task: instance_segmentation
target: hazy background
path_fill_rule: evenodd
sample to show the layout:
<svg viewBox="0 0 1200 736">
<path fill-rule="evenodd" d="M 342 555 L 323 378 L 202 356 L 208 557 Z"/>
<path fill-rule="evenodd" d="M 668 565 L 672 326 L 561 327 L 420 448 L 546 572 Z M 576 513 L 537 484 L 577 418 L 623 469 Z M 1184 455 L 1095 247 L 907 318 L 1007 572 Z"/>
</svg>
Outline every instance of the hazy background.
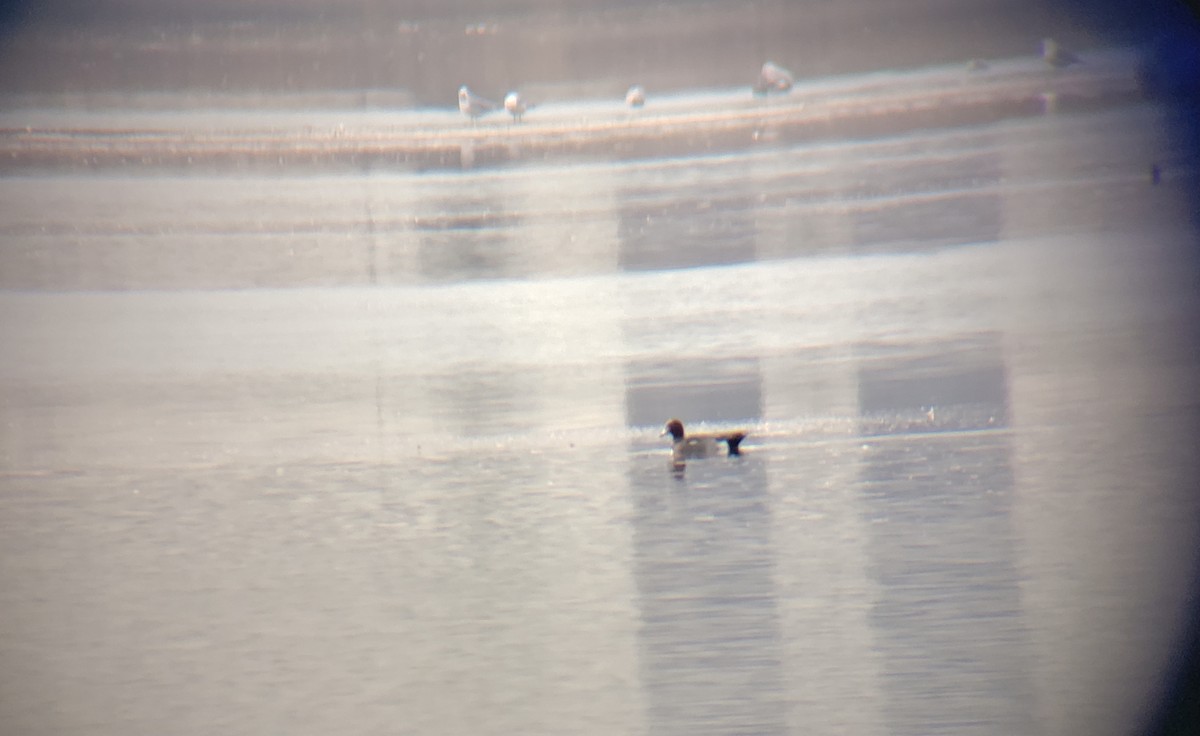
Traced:
<svg viewBox="0 0 1200 736">
<path fill-rule="evenodd" d="M 1160 6 L 1103 4 L 1077 7 L 1065 3 L 993 0 L 738 2 L 590 2 L 585 0 L 472 2 L 386 2 L 371 0 L 340 2 L 58 2 L 10 6 L 0 58 L 0 92 L 55 95 L 125 91 L 191 92 L 198 95 L 363 90 L 387 91 L 382 101 L 453 107 L 458 86 L 464 83 L 495 97 L 517 87 L 536 97 L 554 98 L 622 94 L 633 79 L 655 91 L 751 84 L 763 60 L 772 59 L 802 77 L 941 64 L 973 58 L 996 58 L 1036 53 L 1042 36 L 1054 36 L 1072 49 L 1145 41 L 1162 28 Z"/>
</svg>

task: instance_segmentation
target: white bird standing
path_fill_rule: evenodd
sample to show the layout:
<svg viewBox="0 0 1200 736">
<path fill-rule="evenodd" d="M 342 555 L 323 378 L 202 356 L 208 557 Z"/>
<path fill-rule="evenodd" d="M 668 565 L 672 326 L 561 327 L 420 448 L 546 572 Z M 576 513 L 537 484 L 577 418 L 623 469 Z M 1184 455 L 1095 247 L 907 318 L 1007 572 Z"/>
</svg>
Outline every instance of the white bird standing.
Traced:
<svg viewBox="0 0 1200 736">
<path fill-rule="evenodd" d="M 460 111 L 474 121 L 484 114 L 496 108 L 495 103 L 471 92 L 467 86 L 464 85 L 460 87 L 458 94 L 458 102 Z"/>
<path fill-rule="evenodd" d="M 509 112 L 515 122 L 520 122 L 528 106 L 517 91 L 512 91 L 507 94 L 504 100 L 504 109 Z"/>
<path fill-rule="evenodd" d="M 628 90 L 625 99 L 627 105 L 634 108 L 639 108 L 644 106 L 646 99 L 645 91 L 642 85 L 634 84 Z"/>
<path fill-rule="evenodd" d="M 1056 68 L 1062 68 L 1077 63 L 1082 63 L 1082 60 L 1074 53 L 1059 46 L 1059 45 L 1053 38 L 1044 38 L 1042 41 L 1042 48 L 1041 55 L 1043 60 L 1048 64 Z"/>
<path fill-rule="evenodd" d="M 792 73 L 768 60 L 762 67 L 758 81 L 752 89 L 756 95 L 764 95 L 774 93 L 787 93 L 792 89 L 794 82 Z"/>
</svg>

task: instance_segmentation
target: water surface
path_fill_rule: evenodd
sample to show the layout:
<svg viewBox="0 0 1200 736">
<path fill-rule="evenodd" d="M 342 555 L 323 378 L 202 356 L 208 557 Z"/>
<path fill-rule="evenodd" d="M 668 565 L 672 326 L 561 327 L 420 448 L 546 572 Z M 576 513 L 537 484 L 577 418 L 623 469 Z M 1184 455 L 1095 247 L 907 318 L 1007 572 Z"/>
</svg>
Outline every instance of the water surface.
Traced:
<svg viewBox="0 0 1200 736">
<path fill-rule="evenodd" d="M 1186 166 L 1151 185 L 1149 163 L 1176 160 L 1159 107 L 1121 104 L 1104 109 L 676 157 L 563 161 L 423 173 L 406 170 L 197 171 L 183 167 L 15 170 L 0 178 L 0 400 L 0 712 L 15 733 L 857 733 L 862 734 L 1127 733 L 1143 724 L 1159 693 L 1195 582 L 1197 397 Z M 744 457 L 671 465 L 658 429 L 672 415 L 698 427 L 748 427 Z"/>
</svg>

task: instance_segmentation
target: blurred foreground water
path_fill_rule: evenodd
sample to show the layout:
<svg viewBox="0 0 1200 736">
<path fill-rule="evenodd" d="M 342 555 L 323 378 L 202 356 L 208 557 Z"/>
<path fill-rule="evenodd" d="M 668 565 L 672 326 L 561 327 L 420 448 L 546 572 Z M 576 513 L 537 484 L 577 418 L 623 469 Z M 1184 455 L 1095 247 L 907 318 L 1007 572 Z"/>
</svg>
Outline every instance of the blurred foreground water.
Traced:
<svg viewBox="0 0 1200 736">
<path fill-rule="evenodd" d="M 1163 109 L 1125 95 L 1133 56 L 1116 51 L 1063 75 L 1030 58 L 994 62 L 1015 83 L 971 120 L 877 116 L 899 86 L 911 104 L 972 95 L 966 66 L 808 81 L 787 101 L 752 102 L 743 89 L 679 95 L 646 112 L 650 132 L 682 155 L 656 156 L 640 148 L 600 156 L 629 114 L 598 103 L 562 104 L 520 130 L 493 119 L 473 128 L 449 112 L 326 111 L 175 116 L 141 111 L 8 111 L 0 231 L 0 713 L 10 733 L 587 733 L 1126 734 L 1145 724 L 1170 668 L 1196 578 L 1197 358 L 1189 167 L 1169 137 Z M 673 473 L 658 430 L 670 415 L 697 425 L 749 427 L 742 459 L 695 462 Z M 425 169 L 379 149 L 428 131 L 462 146 L 526 136 L 509 166 L 449 159 Z M 178 147 L 227 152 L 232 139 L 306 148 L 307 161 L 258 154 L 188 162 Z M 811 135 L 811 117 L 854 98 L 847 120 L 874 121 L 868 133 Z M 600 148 L 565 157 L 546 140 L 582 129 Z M 731 145 L 713 126 L 745 119 L 749 143 Z M 757 117 L 792 105 L 795 117 L 774 128 Z M 145 163 L 111 151 L 133 146 Z"/>
</svg>

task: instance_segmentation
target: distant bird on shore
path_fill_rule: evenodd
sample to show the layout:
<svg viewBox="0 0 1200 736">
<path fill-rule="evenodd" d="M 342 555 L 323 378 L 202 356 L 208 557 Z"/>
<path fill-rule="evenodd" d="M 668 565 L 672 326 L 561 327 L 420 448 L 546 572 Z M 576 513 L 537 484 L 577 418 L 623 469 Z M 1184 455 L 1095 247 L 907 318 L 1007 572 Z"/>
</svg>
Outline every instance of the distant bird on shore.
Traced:
<svg viewBox="0 0 1200 736">
<path fill-rule="evenodd" d="M 528 106 L 519 93 L 515 91 L 511 91 L 506 96 L 504 100 L 504 109 L 509 112 L 515 122 L 520 122 Z"/>
<path fill-rule="evenodd" d="M 459 90 L 458 95 L 458 102 L 460 111 L 474 121 L 484 114 L 493 110 L 497 107 L 495 103 L 471 92 L 467 86 L 463 85 Z"/>
<path fill-rule="evenodd" d="M 625 97 L 625 101 L 628 106 L 634 108 L 640 108 L 644 106 L 646 97 L 644 88 L 638 84 L 633 84 L 628 90 Z"/>
<path fill-rule="evenodd" d="M 762 66 L 758 80 L 752 89 L 755 95 L 766 95 L 774 93 L 787 93 L 792 89 L 794 82 L 792 74 L 785 69 L 769 61 Z"/>
<path fill-rule="evenodd" d="M 1041 55 L 1042 59 L 1051 66 L 1057 68 L 1063 68 L 1078 63 L 1082 63 L 1082 61 L 1077 55 L 1070 51 L 1061 47 L 1054 39 L 1047 37 L 1042 40 Z"/>
</svg>

